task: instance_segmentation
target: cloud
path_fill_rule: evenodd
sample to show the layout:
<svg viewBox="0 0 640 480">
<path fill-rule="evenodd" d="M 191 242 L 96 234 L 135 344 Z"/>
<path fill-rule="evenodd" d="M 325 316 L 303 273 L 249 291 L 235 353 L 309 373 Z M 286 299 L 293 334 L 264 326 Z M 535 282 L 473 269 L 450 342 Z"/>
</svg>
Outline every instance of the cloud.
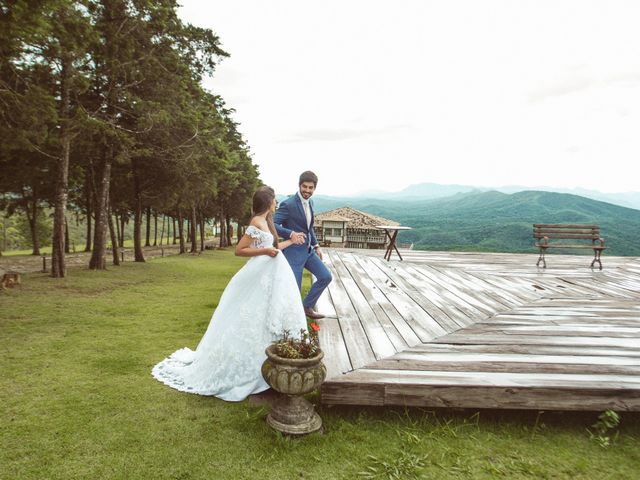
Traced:
<svg viewBox="0 0 640 480">
<path fill-rule="evenodd" d="M 591 78 L 584 76 L 577 78 L 569 78 L 559 81 L 554 84 L 551 82 L 547 85 L 532 91 L 529 95 L 529 99 L 530 103 L 536 103 L 541 102 L 549 98 L 564 96 L 594 88 L 602 88 L 614 85 L 633 87 L 640 85 L 640 73 L 636 72 L 623 72 L 610 75 L 600 79 Z"/>
<path fill-rule="evenodd" d="M 408 124 L 400 124 L 398 125 L 390 125 L 385 127 L 371 128 L 361 128 L 357 129 L 351 128 L 324 128 L 305 130 L 295 132 L 288 136 L 279 140 L 280 143 L 320 142 L 337 142 L 350 140 L 370 136 L 390 135 L 390 134 L 406 132 L 415 128 Z"/>
</svg>

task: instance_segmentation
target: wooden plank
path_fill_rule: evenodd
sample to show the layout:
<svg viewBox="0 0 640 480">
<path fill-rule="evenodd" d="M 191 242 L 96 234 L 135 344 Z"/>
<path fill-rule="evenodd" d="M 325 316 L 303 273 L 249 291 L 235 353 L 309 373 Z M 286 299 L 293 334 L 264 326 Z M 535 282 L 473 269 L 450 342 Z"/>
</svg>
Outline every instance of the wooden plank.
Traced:
<svg viewBox="0 0 640 480">
<path fill-rule="evenodd" d="M 495 286 L 497 289 L 505 294 L 509 295 L 515 299 L 520 301 L 520 305 L 524 303 L 528 303 L 534 299 L 540 298 L 540 294 L 538 290 L 534 289 L 524 289 L 510 281 L 506 278 L 499 275 L 490 275 L 483 272 L 481 275 L 483 280 L 490 284 Z M 474 272 L 475 275 L 478 275 L 478 272 Z"/>
<path fill-rule="evenodd" d="M 438 332 L 437 336 L 454 331 L 461 327 L 470 324 L 470 319 L 461 311 L 451 306 L 427 285 L 422 282 L 421 278 L 393 269 L 387 269 L 383 271 L 398 287 L 404 290 L 411 299 L 414 302 L 427 313 L 442 328 Z"/>
<path fill-rule="evenodd" d="M 376 385 L 372 384 L 350 383 L 329 381 L 325 381 L 322 385 L 320 390 L 322 403 L 330 405 L 358 405 L 383 406 L 385 397 L 385 386 L 380 384 Z"/>
<path fill-rule="evenodd" d="M 602 295 L 619 296 L 626 297 L 626 298 L 630 297 L 630 292 L 624 289 L 620 288 L 609 282 L 601 282 L 603 281 L 587 283 L 589 282 L 587 280 L 571 278 L 571 279 L 561 278 L 567 283 L 585 288 Z"/>
<path fill-rule="evenodd" d="M 468 361 L 428 362 L 430 361 L 390 358 L 386 358 L 370 366 L 371 369 L 393 370 L 402 371 L 407 370 L 418 371 L 481 372 L 526 373 L 538 373 L 605 375 L 631 375 L 640 376 L 640 366 L 588 364 L 560 363 L 540 363 L 510 362 L 502 361 L 498 362 L 482 361 L 474 362 Z"/>
<path fill-rule="evenodd" d="M 325 318 L 317 321 L 320 327 L 318 335 L 320 345 L 325 354 L 323 361 L 327 369 L 327 378 L 331 378 L 353 370 L 339 322 L 333 318 Z"/>
<path fill-rule="evenodd" d="M 452 330 L 445 330 L 439 320 L 440 312 L 436 311 L 432 313 L 426 310 L 419 304 L 414 299 L 411 295 L 401 288 L 396 282 L 397 278 L 390 278 L 369 258 L 358 257 L 358 262 L 372 279 L 374 280 L 379 288 L 399 312 L 421 341 L 425 342 L 447 333 Z"/>
<path fill-rule="evenodd" d="M 404 320 L 397 310 L 372 279 L 367 274 L 353 255 L 348 253 L 341 256 L 343 263 L 347 266 L 358 286 L 394 344 L 396 351 L 407 346 L 412 346 L 420 343 L 420 339 L 411 328 Z M 401 341 L 397 341 L 392 333 L 392 328 L 400 334 Z"/>
<path fill-rule="evenodd" d="M 486 312 L 487 315 L 492 315 L 499 311 L 503 311 L 521 304 L 519 301 L 511 302 L 500 296 L 493 294 L 493 287 L 489 284 L 484 283 L 468 276 L 464 276 L 458 271 L 449 268 L 445 269 L 441 267 L 436 268 L 428 265 L 424 265 L 416 269 L 419 274 L 424 275 L 426 269 L 431 270 L 434 275 L 442 277 L 446 282 L 465 292 L 472 301 L 470 303 Z"/>
<path fill-rule="evenodd" d="M 333 275 L 333 280 L 328 287 L 335 306 L 337 316 L 352 367 L 356 369 L 370 363 L 376 359 L 375 355 L 360 322 L 355 309 L 333 265 L 332 259 L 330 265 Z"/>
<path fill-rule="evenodd" d="M 486 275 L 477 274 L 468 272 L 449 270 L 448 274 L 462 283 L 468 286 L 470 290 L 478 292 L 488 296 L 497 303 L 496 310 L 501 311 L 521 305 L 523 303 L 522 299 L 513 295 L 509 292 L 497 287 L 492 283 L 487 281 Z"/>
<path fill-rule="evenodd" d="M 526 344 L 559 345 L 572 346 L 579 347 L 583 346 L 588 347 L 614 347 L 630 349 L 637 349 L 638 345 L 638 339 L 625 339 L 614 337 L 583 337 L 561 336 L 525 335 L 513 336 L 483 334 L 482 336 L 463 333 L 453 333 L 435 340 L 433 342 L 454 343 L 481 344 L 509 344 L 513 343 Z"/>
<path fill-rule="evenodd" d="M 466 371 L 456 372 L 438 371 L 434 370 L 426 371 L 391 370 L 363 368 L 334 379 L 334 383 L 349 382 L 356 382 L 371 384 L 400 385 L 405 384 L 423 385 L 482 386 L 521 387 L 537 388 L 541 387 L 610 389 L 637 389 L 640 394 L 640 377 L 633 375 L 614 375 L 539 373 L 487 372 Z"/>
<path fill-rule="evenodd" d="M 437 271 L 427 265 L 423 265 L 418 271 L 422 278 L 426 278 L 435 284 L 439 284 L 452 294 L 459 299 L 458 302 L 462 301 L 471 308 L 479 312 L 480 316 L 484 317 L 492 315 L 496 310 L 488 305 L 484 302 L 471 295 L 459 287 L 455 282 L 450 280 L 443 271 Z"/>
<path fill-rule="evenodd" d="M 575 351 L 565 355 L 542 354 L 510 353 L 463 352 L 437 351 L 433 352 L 427 351 L 409 351 L 401 352 L 386 360 L 407 360 L 434 363 L 444 363 L 461 362 L 479 363 L 483 362 L 498 363 L 530 363 L 553 364 L 575 364 L 609 366 L 631 366 L 640 367 L 640 358 L 614 355 L 600 356 L 581 355 Z M 379 367 L 383 363 L 377 362 L 372 365 Z M 366 368 L 373 368 L 372 366 Z"/>
<path fill-rule="evenodd" d="M 577 411 L 598 411 L 613 410 L 620 411 L 640 411 L 640 391 L 633 389 L 628 390 L 610 389 L 576 389 L 572 390 L 552 388 L 538 388 L 534 389 L 514 387 L 452 387 L 432 385 L 390 385 L 385 387 L 382 404 L 386 405 L 427 407 L 432 408 L 468 408 L 554 410 Z M 354 400 L 359 398 L 352 394 Z M 345 396 L 351 393 L 344 391 Z"/>
<path fill-rule="evenodd" d="M 353 306 L 375 356 L 377 359 L 384 358 L 394 354 L 397 351 L 394 343 L 400 346 L 406 346 L 399 333 L 391 323 L 388 332 L 382 325 L 351 275 L 349 271 L 342 262 L 338 254 L 332 258 L 334 267 L 339 276 L 341 281 L 345 288 Z"/>
<path fill-rule="evenodd" d="M 463 353 L 467 352 L 490 353 L 498 353 L 503 354 L 510 353 L 526 355 L 568 355 L 570 356 L 578 354 L 581 356 L 614 356 L 620 358 L 630 357 L 635 358 L 640 356 L 640 350 L 621 349 L 614 347 L 580 347 L 578 350 L 575 346 L 555 345 L 538 345 L 534 344 L 526 345 L 502 344 L 459 344 L 437 343 L 429 343 L 407 349 L 404 353 L 413 352 L 440 352 Z"/>
<path fill-rule="evenodd" d="M 437 317 L 444 330 L 450 330 L 458 326 L 465 326 L 480 318 L 485 318 L 486 314 L 469 305 L 461 299 L 457 297 L 439 284 L 435 284 L 421 275 L 416 277 L 407 272 L 398 273 L 398 267 L 391 268 L 380 262 L 373 260 L 375 264 L 398 285 L 406 291 L 408 295 L 431 313 L 431 305 L 437 306 L 436 315 L 440 312 L 444 312 L 446 317 Z M 455 323 L 447 322 L 447 318 L 451 319 Z"/>
<path fill-rule="evenodd" d="M 465 329 L 465 333 L 478 332 L 500 332 L 507 335 L 528 335 L 530 334 L 541 335 L 591 337 L 598 337 L 605 336 L 623 338 L 637 338 L 640 346 L 640 329 L 631 327 L 614 326 L 603 324 L 594 326 L 580 325 L 569 326 L 567 325 L 542 325 L 538 324 L 528 325 L 510 325 L 498 324 L 491 322 L 485 323 L 477 323 L 473 327 Z"/>
<path fill-rule="evenodd" d="M 333 304 L 333 300 L 331 298 L 330 291 L 327 287 L 323 292 L 316 303 L 317 311 L 322 314 L 326 317 L 336 319 L 337 315 L 335 308 Z"/>
<path fill-rule="evenodd" d="M 493 317 L 486 322 L 496 325 L 552 325 L 562 327 L 592 327 L 607 328 L 614 331 L 618 328 L 635 328 L 638 324 L 638 319 L 631 317 L 613 316 L 601 317 L 549 316 L 545 316 L 543 321 L 538 316 L 519 315 L 517 310 Z"/>
</svg>

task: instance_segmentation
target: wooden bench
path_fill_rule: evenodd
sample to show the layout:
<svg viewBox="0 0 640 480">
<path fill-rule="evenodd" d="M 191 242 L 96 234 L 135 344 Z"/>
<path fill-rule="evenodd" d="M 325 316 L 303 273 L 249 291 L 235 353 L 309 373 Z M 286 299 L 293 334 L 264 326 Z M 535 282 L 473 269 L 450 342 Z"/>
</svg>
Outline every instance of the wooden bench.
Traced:
<svg viewBox="0 0 640 480">
<path fill-rule="evenodd" d="M 599 265 L 599 269 L 602 270 L 602 264 L 600 259 L 602 251 L 606 248 L 604 239 L 600 238 L 600 228 L 596 225 L 547 224 L 533 224 L 533 235 L 540 254 L 536 266 L 543 262 L 543 268 L 546 268 L 545 254 L 547 249 L 552 248 L 577 249 L 592 249 L 594 252 L 594 257 L 589 268 L 594 268 L 596 261 Z M 558 242 L 555 240 L 570 240 L 573 242 Z M 582 240 L 592 242 L 590 243 L 575 243 Z M 552 244 L 549 240 L 553 240 Z"/>
</svg>

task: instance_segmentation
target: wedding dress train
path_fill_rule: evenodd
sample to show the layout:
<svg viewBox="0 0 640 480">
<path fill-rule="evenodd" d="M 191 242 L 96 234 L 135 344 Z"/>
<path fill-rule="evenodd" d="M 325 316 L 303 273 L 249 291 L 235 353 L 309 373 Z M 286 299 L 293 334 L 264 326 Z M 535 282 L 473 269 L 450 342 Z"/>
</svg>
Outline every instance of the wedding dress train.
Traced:
<svg viewBox="0 0 640 480">
<path fill-rule="evenodd" d="M 284 256 L 280 253 L 274 257 L 263 255 L 253 257 L 238 271 L 225 288 L 205 334 L 194 351 L 188 348 L 178 350 L 153 368 L 152 374 L 156 379 L 177 390 L 203 395 L 213 395 L 227 401 L 241 401 L 251 394 L 260 392 L 270 388 L 261 376 L 261 366 L 266 357 L 264 350 L 269 344 L 282 335 L 283 330 L 288 330 L 295 335 L 307 325 L 298 287 L 292 270 Z M 245 232 L 253 238 L 252 246 L 260 248 L 272 245 L 273 235 L 250 225 Z"/>
</svg>

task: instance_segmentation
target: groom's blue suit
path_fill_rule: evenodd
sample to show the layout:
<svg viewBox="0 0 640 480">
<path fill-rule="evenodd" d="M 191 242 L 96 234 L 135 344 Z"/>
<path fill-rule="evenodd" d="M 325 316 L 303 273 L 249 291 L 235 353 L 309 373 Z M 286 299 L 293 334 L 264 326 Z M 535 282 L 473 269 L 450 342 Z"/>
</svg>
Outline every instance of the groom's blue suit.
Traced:
<svg viewBox="0 0 640 480">
<path fill-rule="evenodd" d="M 317 279 L 303 301 L 304 307 L 314 308 L 317 301 L 324 290 L 332 280 L 332 275 L 315 252 L 315 247 L 319 246 L 313 229 L 314 221 L 313 204 L 309 202 L 311 218 L 310 225 L 307 227 L 307 221 L 302 202 L 298 194 L 295 194 L 281 202 L 274 216 L 274 224 L 279 235 L 285 239 L 290 239 L 292 232 L 303 232 L 306 236 L 306 242 L 300 245 L 294 244 L 283 250 L 283 252 L 293 271 L 300 289 L 302 282 L 302 276 L 304 268 L 310 271 Z"/>
</svg>

